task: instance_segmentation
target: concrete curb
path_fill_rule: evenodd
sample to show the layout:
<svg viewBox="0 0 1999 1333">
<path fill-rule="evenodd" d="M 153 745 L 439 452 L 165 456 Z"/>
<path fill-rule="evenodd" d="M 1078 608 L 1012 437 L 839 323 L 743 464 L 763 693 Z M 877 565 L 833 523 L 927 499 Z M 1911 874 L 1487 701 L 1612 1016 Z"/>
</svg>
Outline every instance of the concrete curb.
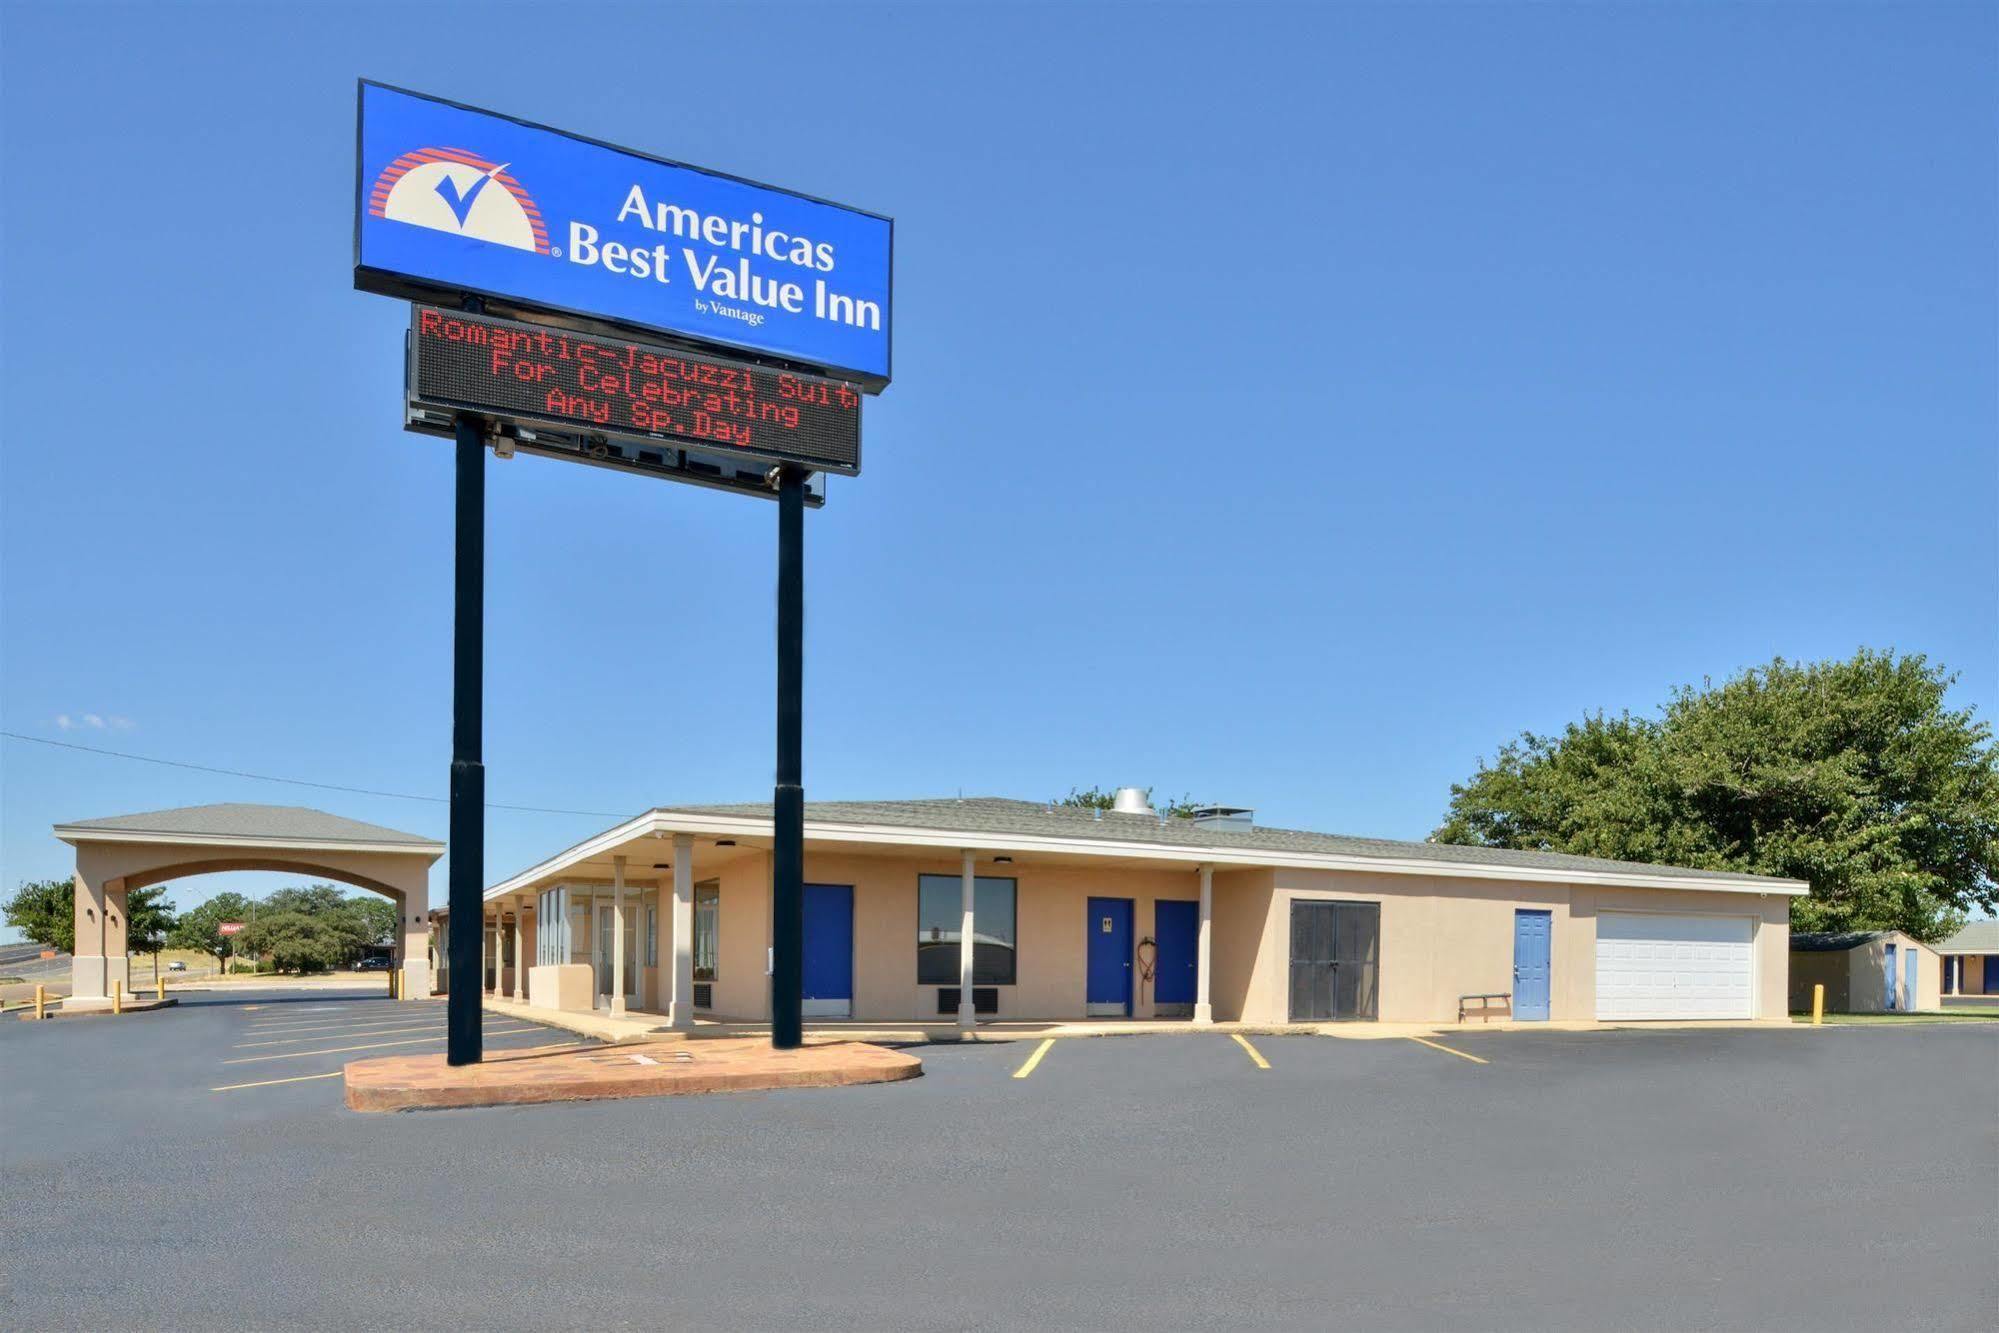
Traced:
<svg viewBox="0 0 1999 1333">
<path fill-rule="evenodd" d="M 472 1107 L 859 1085 L 908 1080 L 922 1074 L 922 1062 L 914 1056 L 863 1043 L 844 1043 L 773 1052 L 763 1041 L 741 1040 L 729 1043 L 662 1042 L 648 1046 L 557 1046 L 495 1052 L 477 1065 L 449 1067 L 443 1055 L 397 1056 L 350 1062 L 345 1068 L 345 1101 L 348 1109 L 364 1112 Z"/>
</svg>

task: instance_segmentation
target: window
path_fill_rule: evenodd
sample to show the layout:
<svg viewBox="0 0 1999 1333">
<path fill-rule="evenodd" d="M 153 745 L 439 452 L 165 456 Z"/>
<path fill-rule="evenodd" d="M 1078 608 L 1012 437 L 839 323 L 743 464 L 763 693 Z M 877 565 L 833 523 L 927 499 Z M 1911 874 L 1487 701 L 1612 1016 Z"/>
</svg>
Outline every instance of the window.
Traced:
<svg viewBox="0 0 1999 1333">
<path fill-rule="evenodd" d="M 719 881 L 711 880 L 698 883 L 694 886 L 692 956 L 693 976 L 696 981 L 712 982 L 716 979 L 719 913 Z"/>
<path fill-rule="evenodd" d="M 960 940 L 962 917 L 962 880 L 954 875 L 920 875 L 919 880 L 919 914 L 917 948 L 918 982 L 923 985 L 957 985 L 960 980 Z M 974 985 L 1014 985 L 1016 970 L 1016 879 L 977 876 L 974 885 Z"/>
<path fill-rule="evenodd" d="M 646 965 L 650 967 L 658 966 L 657 941 L 657 903 L 647 905 L 645 916 Z"/>
<path fill-rule="evenodd" d="M 556 887 L 538 894 L 535 957 L 538 965 L 556 965 L 568 962 L 569 940 L 568 902 L 569 890 L 565 887 Z"/>
</svg>

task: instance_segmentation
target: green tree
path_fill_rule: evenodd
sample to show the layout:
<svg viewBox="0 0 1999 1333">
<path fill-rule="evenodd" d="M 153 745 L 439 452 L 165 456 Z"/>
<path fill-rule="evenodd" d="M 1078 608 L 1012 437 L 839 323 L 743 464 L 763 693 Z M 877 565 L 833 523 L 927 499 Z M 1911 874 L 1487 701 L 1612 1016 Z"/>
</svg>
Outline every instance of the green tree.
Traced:
<svg viewBox="0 0 1999 1333">
<path fill-rule="evenodd" d="M 352 896 L 345 900 L 344 910 L 353 922 L 353 932 L 362 948 L 380 946 L 392 942 L 399 923 L 400 916 L 396 903 L 376 895 Z"/>
<path fill-rule="evenodd" d="M 313 973 L 328 971 L 351 957 L 352 940 L 338 916 L 290 911 L 271 912 L 260 910 L 255 920 L 237 936 L 239 949 L 269 960 L 280 972 Z"/>
<path fill-rule="evenodd" d="M 275 891 L 259 902 L 259 912 L 298 913 L 311 916 L 326 916 L 338 914 L 344 910 L 348 900 L 342 890 L 333 884 L 319 882 L 305 886 L 284 888 Z"/>
<path fill-rule="evenodd" d="M 349 895 L 333 884 L 315 883 L 276 890 L 257 905 L 256 914 L 259 920 L 266 914 L 277 916 L 297 915 L 313 919 L 325 928 L 320 934 L 337 942 L 338 954 L 335 964 L 354 962 L 367 948 L 391 941 L 400 919 L 396 906 L 388 900 L 372 894 Z"/>
<path fill-rule="evenodd" d="M 240 894 L 224 891 L 180 915 L 169 941 L 172 947 L 197 950 L 215 958 L 219 969 L 234 950 L 232 937 L 221 935 L 220 926 L 225 922 L 247 922 L 252 908 L 251 901 Z"/>
<path fill-rule="evenodd" d="M 1849 660 L 1799 664 L 1780 658 L 1724 682 L 1677 689 L 1656 718 L 1588 716 L 1556 735 L 1524 734 L 1452 791 L 1449 816 L 1432 837 L 1441 842 L 1540 850 L 1798 878 L 1811 884 L 1810 895 L 1792 902 L 1792 926 L 1801 930 L 1898 929 L 1930 942 L 1957 930 L 1968 910 L 1999 906 L 1992 870 L 1999 847 L 1999 759 L 1988 724 L 1944 701 L 1956 677 L 1919 656 L 1862 650 Z"/>
<path fill-rule="evenodd" d="M 22 931 L 26 938 L 47 948 L 67 953 L 74 952 L 74 883 L 70 878 L 22 882 L 15 893 L 4 905 L 5 923 Z"/>
<path fill-rule="evenodd" d="M 1069 794 L 1052 802 L 1055 806 L 1108 811 L 1115 807 L 1115 790 L 1094 787 L 1085 790 L 1072 787 Z M 1153 801 L 1153 788 L 1147 786 L 1144 790 L 1147 801 L 1154 804 L 1154 809 L 1171 817 L 1182 818 L 1190 816 L 1200 805 L 1187 796 L 1166 803 L 1163 807 Z"/>
<path fill-rule="evenodd" d="M 172 905 L 166 900 L 167 884 L 129 890 L 126 903 L 127 948 L 130 953 L 155 953 L 164 948 L 176 925 L 176 915 Z"/>
</svg>

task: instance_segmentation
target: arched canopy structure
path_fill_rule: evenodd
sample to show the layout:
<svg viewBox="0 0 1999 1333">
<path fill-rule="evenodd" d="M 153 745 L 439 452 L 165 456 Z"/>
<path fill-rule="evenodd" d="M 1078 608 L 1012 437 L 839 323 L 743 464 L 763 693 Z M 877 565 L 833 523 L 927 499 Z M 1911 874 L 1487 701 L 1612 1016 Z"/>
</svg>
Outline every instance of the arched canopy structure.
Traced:
<svg viewBox="0 0 1999 1333">
<path fill-rule="evenodd" d="M 269 870 L 321 877 L 380 893 L 397 903 L 400 924 L 397 943 L 405 999 L 423 998 L 432 991 L 428 952 L 428 872 L 446 846 L 431 839 L 306 808 L 240 804 L 217 804 L 73 822 L 54 826 L 54 836 L 76 848 L 73 992 L 66 1006 L 75 1010 L 109 1005 L 113 981 L 128 988 L 126 902 L 130 891 L 175 878 L 226 871 Z"/>
</svg>

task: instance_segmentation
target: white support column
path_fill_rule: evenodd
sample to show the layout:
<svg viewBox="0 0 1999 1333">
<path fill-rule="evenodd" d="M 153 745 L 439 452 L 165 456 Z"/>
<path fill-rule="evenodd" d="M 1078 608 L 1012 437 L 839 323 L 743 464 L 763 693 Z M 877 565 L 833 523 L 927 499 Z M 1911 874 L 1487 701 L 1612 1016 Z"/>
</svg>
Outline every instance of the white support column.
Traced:
<svg viewBox="0 0 1999 1333">
<path fill-rule="evenodd" d="M 1194 1020 L 1196 1024 L 1213 1024 L 1210 983 L 1211 970 L 1212 866 L 1202 864 L 1199 868 L 1199 912 L 1197 942 L 1197 986 Z"/>
<path fill-rule="evenodd" d="M 961 1030 L 968 1031 L 976 1027 L 976 1016 L 973 993 L 975 954 L 975 853 L 967 848 L 962 854 L 961 888 L 960 983 L 960 1001 L 957 1024 Z"/>
<path fill-rule="evenodd" d="M 489 933 L 486 927 L 486 913 L 482 904 L 481 915 L 481 974 L 479 978 L 482 994 L 487 993 L 486 974 L 489 965 L 493 973 L 496 987 L 498 974 L 498 961 L 495 955 L 498 934 L 497 915 L 493 930 Z"/>
<path fill-rule="evenodd" d="M 613 856 L 613 891 L 612 992 L 610 999 L 610 1013 L 615 1016 L 622 1016 L 626 1011 L 625 995 L 626 991 L 625 947 L 627 936 L 626 921 L 625 872 L 626 856 Z"/>
<path fill-rule="evenodd" d="M 525 982 L 527 967 L 524 951 L 523 919 L 525 906 L 525 897 L 516 897 L 514 906 L 515 914 L 513 933 L 514 970 L 512 994 L 516 1002 L 525 1003 Z"/>
<path fill-rule="evenodd" d="M 692 938 L 693 934 L 692 874 L 693 842 L 691 834 L 677 834 L 673 841 L 673 891 L 671 914 L 672 976 L 667 1009 L 670 1029 L 683 1031 L 690 1030 L 694 1027 Z"/>
</svg>

